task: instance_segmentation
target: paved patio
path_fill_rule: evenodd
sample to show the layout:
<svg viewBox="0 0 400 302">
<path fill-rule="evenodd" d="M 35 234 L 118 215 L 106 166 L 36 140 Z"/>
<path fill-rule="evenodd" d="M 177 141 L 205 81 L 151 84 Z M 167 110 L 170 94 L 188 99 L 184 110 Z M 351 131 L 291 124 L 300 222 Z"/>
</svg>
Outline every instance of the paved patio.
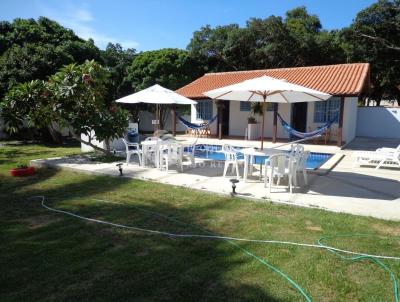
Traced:
<svg viewBox="0 0 400 302">
<path fill-rule="evenodd" d="M 354 150 L 359 150 L 359 146 L 363 144 L 373 149 L 372 142 L 367 143 L 361 139 L 355 141 L 343 150 L 333 146 L 306 145 L 306 149 L 316 152 L 325 152 L 336 153 L 335 160 L 323 173 L 309 173 L 309 186 L 301 188 L 295 188 L 293 194 L 288 193 L 285 187 L 274 189 L 271 194 L 258 179 L 259 172 L 255 171 L 253 177 L 247 182 L 240 181 L 237 185 L 238 196 L 258 200 L 269 200 L 273 202 L 325 209 L 330 211 L 341 212 L 392 220 L 400 220 L 400 169 L 381 169 L 377 170 L 372 167 L 354 167 L 351 155 Z M 225 194 L 230 194 L 231 188 L 230 177 L 223 178 L 223 165 L 219 163 L 200 160 L 196 159 L 196 168 L 189 167 L 189 162 L 182 173 L 178 172 L 173 169 L 167 172 L 148 167 L 141 167 L 134 163 L 128 166 L 123 165 L 124 177 L 146 180 L 186 187 L 194 189 Z M 65 168 L 84 172 L 117 176 L 119 173 L 115 163 L 98 163 L 92 162 L 81 156 L 80 158 L 58 158 L 32 161 L 33 165 Z M 198 143 L 215 143 L 215 140 L 205 139 L 200 139 Z M 396 142 L 381 142 L 379 146 L 393 146 Z M 233 142 L 229 140 L 230 144 L 240 146 L 244 141 Z"/>
</svg>

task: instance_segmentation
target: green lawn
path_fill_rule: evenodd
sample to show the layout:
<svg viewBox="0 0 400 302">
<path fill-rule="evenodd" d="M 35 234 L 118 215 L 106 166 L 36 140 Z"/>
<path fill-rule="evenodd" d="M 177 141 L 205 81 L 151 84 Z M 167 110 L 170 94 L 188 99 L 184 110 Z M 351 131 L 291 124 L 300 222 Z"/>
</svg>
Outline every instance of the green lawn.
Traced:
<svg viewBox="0 0 400 302">
<path fill-rule="evenodd" d="M 18 162 L 26 162 L 30 159 L 79 153 L 79 148 L 16 144 L 0 147 L 0 301 L 260 301 L 304 301 L 303 297 L 284 279 L 243 252 L 243 248 L 265 259 L 295 280 L 309 295 L 313 301 L 393 301 L 393 288 L 388 274 L 369 261 L 354 262 L 343 260 L 329 252 L 301 247 L 239 243 L 239 248 L 224 241 L 170 238 L 96 224 L 49 211 L 40 206 L 40 201 L 28 198 L 37 195 L 46 195 L 51 206 L 91 217 L 128 225 L 173 232 L 201 233 L 198 227 L 214 233 L 239 237 L 284 240 L 312 243 L 324 235 L 363 233 L 377 235 L 372 237 L 333 239 L 329 243 L 337 247 L 377 254 L 400 255 L 400 223 L 326 212 L 321 210 L 275 205 L 219 196 L 150 182 L 53 170 L 40 170 L 36 176 L 28 178 L 10 178 L 7 171 Z M 194 226 L 178 224 L 162 217 L 138 210 L 132 205 L 177 219 Z M 399 276 L 400 261 L 383 261 Z M 115 201 L 123 204 L 104 203 L 94 199 Z"/>
</svg>

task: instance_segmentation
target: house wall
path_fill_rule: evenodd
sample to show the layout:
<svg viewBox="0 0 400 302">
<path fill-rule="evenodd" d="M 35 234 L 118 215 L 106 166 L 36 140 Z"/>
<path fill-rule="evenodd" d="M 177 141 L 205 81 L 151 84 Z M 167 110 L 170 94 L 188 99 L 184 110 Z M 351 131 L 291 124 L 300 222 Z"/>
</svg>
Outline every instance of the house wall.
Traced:
<svg viewBox="0 0 400 302">
<path fill-rule="evenodd" d="M 310 132 L 316 129 L 324 124 L 325 123 L 316 123 L 314 122 L 315 102 L 312 102 L 308 104 L 307 113 L 307 127 L 306 125 L 307 132 Z M 338 122 L 334 122 L 331 126 L 330 136 L 329 141 L 333 141 L 335 142 L 337 141 L 338 133 Z"/>
<path fill-rule="evenodd" d="M 247 127 L 247 117 L 254 115 L 249 111 L 240 111 L 240 102 L 235 101 L 230 101 L 229 135 L 235 136 L 245 136 L 245 130 Z M 264 137 L 273 137 L 273 111 L 266 111 L 265 118 L 265 122 Z M 290 121 L 290 116 L 291 108 L 289 104 L 278 104 L 278 110 L 279 114 L 287 121 Z M 287 131 L 283 128 L 278 119 L 277 128 L 277 138 L 289 138 Z M 259 128 L 259 133 L 261 133 L 262 117 L 258 115 L 255 115 Z"/>
<path fill-rule="evenodd" d="M 346 97 L 344 102 L 343 133 L 343 138 L 344 144 L 351 141 L 356 137 L 357 117 L 357 107 L 358 101 L 357 97 Z M 250 111 L 240 111 L 240 102 L 234 101 L 230 101 L 229 131 L 229 135 L 234 136 L 244 137 L 247 124 L 247 118 L 252 115 Z M 309 102 L 307 109 L 307 124 L 306 126 L 307 132 L 312 131 L 324 124 L 322 123 L 315 123 L 314 118 L 315 102 Z M 264 137 L 273 137 L 273 111 L 267 111 L 265 115 L 265 124 Z M 286 122 L 291 123 L 292 105 L 290 104 L 278 104 L 278 112 Z M 337 142 L 338 132 L 338 122 L 335 122 L 331 127 L 330 142 Z M 281 125 L 278 118 L 277 137 L 288 139 L 289 135 L 285 129 Z M 196 106 L 192 104 L 191 113 L 191 121 L 195 123 L 203 122 L 196 119 Z M 212 124 L 212 134 L 217 134 L 217 123 Z M 255 117 L 261 129 L 262 117 L 257 115 Z M 213 116 L 218 111 L 214 102 L 213 109 Z"/>
<path fill-rule="evenodd" d="M 154 125 L 152 125 L 152 120 L 154 120 L 156 115 L 147 111 L 141 111 L 139 114 L 140 121 L 139 126 L 139 132 L 150 132 L 154 131 Z M 173 115 L 169 114 L 168 115 L 166 122 L 164 126 L 165 130 L 172 132 L 172 116 Z M 179 132 L 185 132 L 186 128 L 177 118 L 176 131 Z M 189 114 L 183 116 L 184 119 L 189 120 L 191 118 Z"/>
<path fill-rule="evenodd" d="M 343 119 L 343 140 L 346 144 L 347 143 L 351 142 L 356 136 L 357 120 L 357 114 L 358 98 L 356 97 L 346 97 L 345 100 L 344 104 L 345 104 L 344 108 Z"/>
<path fill-rule="evenodd" d="M 356 134 L 358 136 L 378 138 L 391 138 L 400 139 L 400 108 L 372 107 L 358 107 Z"/>
</svg>

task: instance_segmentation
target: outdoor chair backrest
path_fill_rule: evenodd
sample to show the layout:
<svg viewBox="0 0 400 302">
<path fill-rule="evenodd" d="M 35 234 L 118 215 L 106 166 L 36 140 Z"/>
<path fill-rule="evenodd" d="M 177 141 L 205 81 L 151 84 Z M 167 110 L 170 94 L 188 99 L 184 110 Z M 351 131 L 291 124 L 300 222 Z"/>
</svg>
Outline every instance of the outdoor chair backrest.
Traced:
<svg viewBox="0 0 400 302">
<path fill-rule="evenodd" d="M 228 144 L 224 144 L 222 147 L 222 150 L 225 156 L 225 160 L 228 161 L 237 161 L 237 154 L 233 147 L 232 146 Z"/>
<path fill-rule="evenodd" d="M 167 155 L 170 158 L 180 158 L 182 146 L 179 143 L 171 141 L 162 141 L 164 142 L 160 142 L 159 146 L 161 154 Z"/>
<path fill-rule="evenodd" d="M 302 155 L 298 160 L 299 161 L 295 164 L 297 164 L 299 169 L 304 169 L 306 166 L 307 160 L 310 154 L 310 151 L 305 151 Z"/>
<path fill-rule="evenodd" d="M 149 141 L 157 141 L 161 139 L 157 137 L 156 137 L 148 137 L 144 140 Z"/>
<path fill-rule="evenodd" d="M 235 152 L 234 148 L 230 145 L 228 144 L 224 144 L 222 147 L 222 151 L 225 152 Z"/>
<path fill-rule="evenodd" d="M 303 146 L 299 144 L 293 144 L 292 146 L 291 144 L 291 149 L 290 154 L 293 156 L 297 158 L 301 157 L 304 152 L 304 146 Z"/>
<path fill-rule="evenodd" d="M 285 154 L 274 154 L 276 155 L 271 155 L 269 159 L 269 165 L 270 167 L 273 171 L 273 173 L 285 174 L 286 169 L 288 168 L 290 169 L 291 162 L 291 158 L 289 155 Z"/>
<path fill-rule="evenodd" d="M 126 140 L 127 139 L 122 138 L 122 140 L 124 144 L 126 149 L 126 153 L 127 153 L 131 150 L 133 150 L 129 148 L 131 147 L 136 150 L 139 150 L 140 148 L 139 144 L 137 143 L 131 143 Z"/>
<path fill-rule="evenodd" d="M 196 138 L 196 139 L 193 143 L 185 145 L 184 150 L 184 154 L 192 154 L 194 157 L 196 146 L 196 144 L 198 140 L 198 138 Z"/>
<path fill-rule="evenodd" d="M 225 156 L 225 159 L 226 161 L 235 162 L 237 161 L 237 153 L 233 151 L 234 152 L 229 151 L 225 151 L 227 152 L 224 152 Z"/>
</svg>

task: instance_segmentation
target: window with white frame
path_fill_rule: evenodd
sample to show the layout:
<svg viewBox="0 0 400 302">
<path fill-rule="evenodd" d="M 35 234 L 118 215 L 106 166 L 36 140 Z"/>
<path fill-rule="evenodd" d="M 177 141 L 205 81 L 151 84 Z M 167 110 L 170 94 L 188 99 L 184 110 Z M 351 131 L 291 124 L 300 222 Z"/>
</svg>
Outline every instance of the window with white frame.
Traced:
<svg viewBox="0 0 400 302">
<path fill-rule="evenodd" d="M 251 111 L 251 102 L 245 101 L 240 101 L 240 111 L 247 111 L 247 112 Z"/>
<path fill-rule="evenodd" d="M 196 113 L 196 118 L 202 120 L 210 120 L 212 119 L 213 109 L 213 104 L 211 100 L 206 100 L 202 101 L 198 101 L 197 106 L 196 104 L 196 109 L 197 115 Z"/>
<path fill-rule="evenodd" d="M 340 99 L 338 98 L 332 98 L 327 101 L 318 101 L 314 103 L 314 123 L 325 123 L 331 121 L 338 114 L 340 107 Z M 334 122 L 337 123 L 337 120 Z"/>
</svg>

